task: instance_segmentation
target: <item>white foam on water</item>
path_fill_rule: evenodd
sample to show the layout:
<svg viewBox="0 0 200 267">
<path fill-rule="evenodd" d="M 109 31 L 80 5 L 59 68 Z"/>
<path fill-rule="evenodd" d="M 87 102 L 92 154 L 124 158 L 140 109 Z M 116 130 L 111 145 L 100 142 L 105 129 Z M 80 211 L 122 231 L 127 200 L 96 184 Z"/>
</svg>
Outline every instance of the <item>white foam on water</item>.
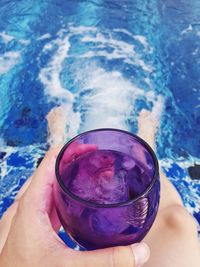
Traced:
<svg viewBox="0 0 200 267">
<path fill-rule="evenodd" d="M 155 96 L 154 92 L 150 91 L 146 94 L 146 95 L 148 102 L 151 98 L 152 99 L 153 105 L 153 107 L 151 113 L 151 117 L 156 120 L 159 121 L 160 121 L 160 119 L 162 115 L 164 104 L 164 100 L 163 96 L 159 95 Z"/>
<path fill-rule="evenodd" d="M 86 33 L 91 32 L 97 32 L 98 30 L 98 28 L 93 26 L 78 26 L 78 27 L 71 25 L 69 25 L 69 29 L 71 33 L 76 34 L 82 34 L 86 32 Z"/>
<path fill-rule="evenodd" d="M 20 52 L 18 51 L 9 51 L 11 52 L 7 52 L 3 54 L 0 54 L 0 74 L 4 74 L 6 73 L 15 66 L 18 62 L 20 58 Z"/>
<path fill-rule="evenodd" d="M 148 42 L 145 36 L 143 35 L 135 35 L 129 32 L 128 30 L 124 29 L 114 29 L 114 33 L 115 32 L 123 33 L 131 37 L 135 40 L 139 41 L 144 47 L 146 51 L 148 51 L 152 53 L 153 52 L 153 48 L 149 46 Z"/>
<path fill-rule="evenodd" d="M 102 56 L 109 60 L 114 59 L 120 59 L 124 60 L 125 63 L 132 64 L 138 66 L 140 66 L 144 71 L 151 72 L 153 71 L 153 67 L 149 64 L 145 63 L 142 59 L 140 54 L 135 51 L 135 45 L 126 42 L 115 38 L 110 34 L 108 36 L 102 33 L 98 32 L 97 31 L 95 36 L 91 36 L 89 33 L 84 34 L 84 35 L 81 40 L 83 42 L 91 42 L 95 44 L 95 51 L 89 51 L 83 54 L 81 57 L 89 58 L 97 56 Z M 145 48 L 149 47 L 147 45 L 145 37 L 141 36 L 134 36 L 135 39 L 140 40 L 140 42 L 143 42 Z M 112 48 L 112 53 L 111 51 L 107 51 L 106 47 Z M 101 50 L 96 50 L 96 48 L 100 48 Z M 105 49 L 103 52 L 102 49 L 103 48 Z"/>
<path fill-rule="evenodd" d="M 51 43 L 46 46 L 45 46 L 43 51 L 46 51 L 46 49 L 51 49 L 56 46 L 57 47 L 57 51 L 56 52 L 52 57 L 52 58 L 46 67 L 42 68 L 40 72 L 39 77 L 41 81 L 45 86 L 45 92 L 49 95 L 53 97 L 59 97 L 62 99 L 72 100 L 73 96 L 67 89 L 62 86 L 60 79 L 60 74 L 62 70 L 63 63 L 68 54 L 69 48 L 70 48 L 70 44 L 68 38 L 68 36 L 66 36 L 62 38 L 58 38 Z"/>
<path fill-rule="evenodd" d="M 53 55 L 50 61 L 46 67 L 42 68 L 39 74 L 39 80 L 43 83 L 46 94 L 51 97 L 55 97 L 59 99 L 61 105 L 63 105 L 65 109 L 66 115 L 68 119 L 68 125 L 66 125 L 67 129 L 68 137 L 70 138 L 77 134 L 78 129 L 80 124 L 80 114 L 73 111 L 74 96 L 68 89 L 63 87 L 60 78 L 60 74 L 63 68 L 63 64 L 64 60 L 68 57 L 68 53 L 70 46 L 69 40 L 69 36 L 64 35 L 62 30 L 58 34 L 59 37 L 50 43 L 44 46 L 43 53 L 50 49 L 57 47 L 56 51 Z"/>
<path fill-rule="evenodd" d="M 127 63 L 141 66 L 144 71 L 148 73 L 153 69 L 151 65 L 146 63 L 141 59 L 141 55 L 135 51 L 135 45 L 121 40 L 117 39 L 111 34 L 102 33 L 95 27 L 79 27 L 69 26 L 70 31 L 62 30 L 59 31 L 56 39 L 46 44 L 43 49 L 43 53 L 48 53 L 52 51 L 53 55 L 47 66 L 41 69 L 39 76 L 40 80 L 44 85 L 46 94 L 51 97 L 55 97 L 59 99 L 61 105 L 65 106 L 66 115 L 69 119 L 68 132 L 68 136 L 75 134 L 80 130 L 81 132 L 87 130 L 102 127 L 106 127 L 121 128 L 126 130 L 130 130 L 130 124 L 128 120 L 133 121 L 133 110 L 136 99 L 140 98 L 144 98 L 154 103 L 158 100 L 161 108 L 161 100 L 156 97 L 153 90 L 146 92 L 141 88 L 139 88 L 126 78 L 118 71 L 108 71 L 94 63 L 94 60 L 89 59 L 98 56 L 103 56 L 108 60 L 117 58 L 122 59 Z M 79 64 L 73 66 L 74 72 L 74 81 L 79 87 L 77 94 L 72 94 L 68 89 L 63 87 L 60 78 L 61 71 L 68 66 L 63 63 L 67 57 L 82 58 L 86 58 L 85 68 L 80 68 Z M 101 48 L 101 50 L 92 50 L 93 48 L 81 54 L 68 54 L 72 45 L 70 41 L 71 36 L 75 36 L 80 34 L 80 42 L 93 42 L 95 48 Z M 135 37 L 146 46 L 145 39 L 137 36 Z M 78 103 L 77 112 L 73 111 L 73 104 Z M 106 51 L 106 47 L 112 47 L 112 53 Z M 84 94 L 89 88 L 90 92 Z M 81 114 L 84 121 L 81 122 Z M 157 110 L 158 106 L 154 109 Z"/>
<path fill-rule="evenodd" d="M 127 30 L 122 28 L 120 28 L 112 30 L 115 32 L 119 32 L 123 33 L 132 37 L 134 37 L 134 35 Z"/>
<path fill-rule="evenodd" d="M 5 32 L 0 32 L 0 37 L 3 41 L 6 45 L 7 44 L 13 40 L 16 40 L 21 44 L 24 45 L 28 45 L 30 42 L 30 40 L 24 39 L 20 39 L 18 40 L 16 39 L 17 38 L 13 36 L 8 34 Z"/>
<path fill-rule="evenodd" d="M 4 147 L 6 145 L 4 140 L 1 136 L 0 138 L 0 147 Z"/>
<path fill-rule="evenodd" d="M 128 124 L 126 124 L 126 119 L 130 116 L 136 95 L 142 95 L 144 91 L 134 86 L 127 80 L 118 72 L 107 72 L 100 68 L 92 68 L 87 83 L 87 88 L 91 88 L 93 89 L 92 93 L 85 96 L 84 100 L 82 104 L 87 106 L 87 108 L 85 120 L 81 128 L 81 132 L 87 130 L 94 128 L 102 128 L 106 127 L 121 128 L 126 130 L 130 130 Z"/>
<path fill-rule="evenodd" d="M 141 54 L 135 51 L 135 47 L 134 45 L 116 38 L 116 36 L 113 36 L 112 32 L 100 32 L 97 27 L 90 27 L 80 26 L 78 27 L 70 26 L 70 30 L 71 34 L 76 35 L 83 35 L 81 42 L 94 42 L 95 46 L 95 51 L 90 50 L 81 56 L 88 58 L 96 56 L 102 56 L 107 58 L 105 59 L 124 59 L 125 63 L 137 65 L 141 67 L 144 71 L 151 72 L 153 71 L 153 67 L 149 64 L 145 63 L 142 58 L 142 51 Z M 145 36 L 139 35 L 134 35 L 128 31 L 124 29 L 114 29 L 113 32 L 120 32 L 130 36 L 133 39 L 139 41 L 143 46 L 145 50 L 145 53 L 152 53 L 153 49 L 149 45 Z M 113 52 L 106 51 L 107 46 L 113 49 Z M 101 48 L 105 48 L 104 52 Z M 96 50 L 98 48 L 102 50 Z"/>
<path fill-rule="evenodd" d="M 43 51 L 43 52 L 47 52 L 47 51 L 52 49 L 53 47 L 53 43 L 48 43 L 44 46 Z"/>
<path fill-rule="evenodd" d="M 147 41 L 145 36 L 141 35 L 134 35 L 134 39 L 139 41 L 144 47 L 147 51 L 149 49 L 149 45 Z"/>
<path fill-rule="evenodd" d="M 187 34 L 188 33 L 194 30 L 193 29 L 193 28 L 191 24 L 189 24 L 187 28 L 185 28 L 182 32 L 181 30 L 181 35 Z"/>
<path fill-rule="evenodd" d="M 145 77 L 144 79 L 145 83 L 150 87 L 148 88 L 152 88 L 152 83 L 149 77 Z"/>
<path fill-rule="evenodd" d="M 26 39 L 19 39 L 19 43 L 21 43 L 23 45 L 29 45 L 31 41 Z"/>
<path fill-rule="evenodd" d="M 138 99 L 146 97 L 146 101 L 153 101 L 154 105 L 152 113 L 155 117 L 160 115 L 163 105 L 163 101 L 161 96 L 156 97 L 153 91 L 146 92 L 142 89 L 136 86 L 123 76 L 120 72 L 116 71 L 110 72 L 93 65 L 88 68 L 79 72 L 79 80 L 81 75 L 85 75 L 90 74 L 85 81 L 85 83 L 81 90 L 81 94 L 89 88 L 93 90 L 89 93 L 85 94 L 83 98 L 79 100 L 81 102 L 80 106 L 86 109 L 84 116 L 85 117 L 84 121 L 81 125 L 81 131 L 84 131 L 96 128 L 105 127 L 122 128 L 120 129 L 130 130 L 130 126 L 131 127 L 127 121 L 128 119 L 132 120 L 134 115 L 133 114 L 134 102 Z"/>
<path fill-rule="evenodd" d="M 124 41 L 115 39 L 112 38 L 111 35 L 106 37 L 103 33 L 97 32 L 96 35 L 97 36 L 85 35 L 82 38 L 82 42 L 90 42 L 99 43 L 103 44 L 104 47 L 108 47 L 106 46 L 110 45 L 114 47 L 116 47 L 115 46 L 120 48 L 125 51 L 132 52 L 134 48 L 134 46 Z"/>
<path fill-rule="evenodd" d="M 51 34 L 47 33 L 45 34 L 44 34 L 37 38 L 37 40 L 43 40 L 51 38 Z"/>
<path fill-rule="evenodd" d="M 197 56 L 195 55 L 199 54 L 199 47 L 197 47 L 192 53 L 192 55 Z M 200 34 L 199 35 L 200 37 Z"/>
<path fill-rule="evenodd" d="M 4 43 L 8 43 L 14 39 L 15 37 L 12 36 L 7 34 L 8 33 L 2 32 L 1 31 L 0 36 L 4 42 Z"/>
</svg>

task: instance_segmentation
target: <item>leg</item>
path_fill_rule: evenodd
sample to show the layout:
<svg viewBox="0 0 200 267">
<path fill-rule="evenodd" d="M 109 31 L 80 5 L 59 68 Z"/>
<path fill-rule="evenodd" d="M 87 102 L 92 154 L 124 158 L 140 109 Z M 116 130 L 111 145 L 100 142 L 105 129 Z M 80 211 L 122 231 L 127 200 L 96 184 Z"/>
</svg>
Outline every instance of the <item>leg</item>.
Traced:
<svg viewBox="0 0 200 267">
<path fill-rule="evenodd" d="M 148 143 L 154 150 L 156 149 L 155 138 L 156 132 L 159 126 L 159 122 L 156 118 L 156 117 L 152 115 L 149 111 L 143 109 L 140 114 L 138 120 L 138 135 L 148 142 Z M 171 183 L 162 172 L 162 170 L 160 170 L 161 188 L 161 195 L 159 211 L 175 203 L 176 204 L 182 205 L 182 201 L 179 194 Z"/>
<path fill-rule="evenodd" d="M 63 144 L 66 140 L 66 130 L 65 128 L 67 124 L 67 116 L 65 111 L 63 107 L 61 106 L 53 108 L 47 115 L 48 126 L 49 136 L 48 141 L 51 147 L 57 146 L 59 144 Z"/>
<path fill-rule="evenodd" d="M 153 226 L 144 241 L 151 247 L 151 257 L 149 262 L 144 266 L 151 267 L 187 267 L 185 266 L 195 267 L 200 266 L 200 246 L 198 242 L 196 225 L 193 218 L 188 213 L 183 206 L 181 199 L 178 193 L 162 172 L 161 172 L 161 200 L 158 214 Z M 155 149 L 155 138 L 156 130 L 158 127 L 158 120 L 154 117 L 152 117 L 150 112 L 143 110 L 140 114 L 138 121 L 138 127 L 139 129 L 138 134 L 143 138 Z"/>
</svg>

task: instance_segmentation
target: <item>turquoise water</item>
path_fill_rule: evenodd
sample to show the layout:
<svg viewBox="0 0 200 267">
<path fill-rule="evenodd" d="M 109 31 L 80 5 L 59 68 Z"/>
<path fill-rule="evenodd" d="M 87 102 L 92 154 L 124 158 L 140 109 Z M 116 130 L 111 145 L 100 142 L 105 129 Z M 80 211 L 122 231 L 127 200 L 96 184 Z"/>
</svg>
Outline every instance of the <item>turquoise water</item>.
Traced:
<svg viewBox="0 0 200 267">
<path fill-rule="evenodd" d="M 185 206 L 200 222 L 200 183 L 198 179 L 191 179 L 187 168 L 200 163 L 200 71 L 199 67 L 200 51 L 199 41 L 200 37 L 200 1 L 161 1 L 157 0 L 147 1 L 107 1 L 96 0 L 90 1 L 46 1 L 8 1 L 2 0 L 0 10 L 0 172 L 0 215 L 8 208 L 20 187 L 36 167 L 38 161 L 49 147 L 46 115 L 54 107 L 63 105 L 68 119 L 66 127 L 68 139 L 83 131 L 100 127 L 115 127 L 137 133 L 137 121 L 139 112 L 144 108 L 153 112 L 153 118 L 160 121 L 160 127 L 156 137 L 157 151 L 161 166 L 182 196 Z"/>
</svg>

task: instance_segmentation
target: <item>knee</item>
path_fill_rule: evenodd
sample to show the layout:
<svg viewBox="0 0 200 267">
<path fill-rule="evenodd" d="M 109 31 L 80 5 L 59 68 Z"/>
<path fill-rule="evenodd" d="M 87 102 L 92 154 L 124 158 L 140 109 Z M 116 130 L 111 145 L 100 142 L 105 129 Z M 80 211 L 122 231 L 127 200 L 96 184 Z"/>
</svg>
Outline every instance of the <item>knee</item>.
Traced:
<svg viewBox="0 0 200 267">
<path fill-rule="evenodd" d="M 163 216 L 162 216 L 164 224 L 171 230 L 173 230 L 177 232 L 186 234 L 188 233 L 191 235 L 192 234 L 196 236 L 197 234 L 197 225 L 194 219 L 187 211 L 183 206 L 179 205 L 173 205 L 164 210 L 163 212 Z"/>
</svg>

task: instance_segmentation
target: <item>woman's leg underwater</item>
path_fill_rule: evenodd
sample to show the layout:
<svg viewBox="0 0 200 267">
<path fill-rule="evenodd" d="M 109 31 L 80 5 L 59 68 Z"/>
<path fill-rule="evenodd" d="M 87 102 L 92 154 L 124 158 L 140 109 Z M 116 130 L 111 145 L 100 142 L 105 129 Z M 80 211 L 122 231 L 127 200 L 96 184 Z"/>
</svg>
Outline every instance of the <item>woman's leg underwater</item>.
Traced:
<svg viewBox="0 0 200 267">
<path fill-rule="evenodd" d="M 48 123 L 48 134 L 49 132 L 48 142 L 52 148 L 60 144 L 64 144 L 66 141 L 67 136 L 66 134 L 67 116 L 64 106 L 57 106 L 59 107 L 55 107 L 47 114 L 46 118 Z"/>
</svg>

